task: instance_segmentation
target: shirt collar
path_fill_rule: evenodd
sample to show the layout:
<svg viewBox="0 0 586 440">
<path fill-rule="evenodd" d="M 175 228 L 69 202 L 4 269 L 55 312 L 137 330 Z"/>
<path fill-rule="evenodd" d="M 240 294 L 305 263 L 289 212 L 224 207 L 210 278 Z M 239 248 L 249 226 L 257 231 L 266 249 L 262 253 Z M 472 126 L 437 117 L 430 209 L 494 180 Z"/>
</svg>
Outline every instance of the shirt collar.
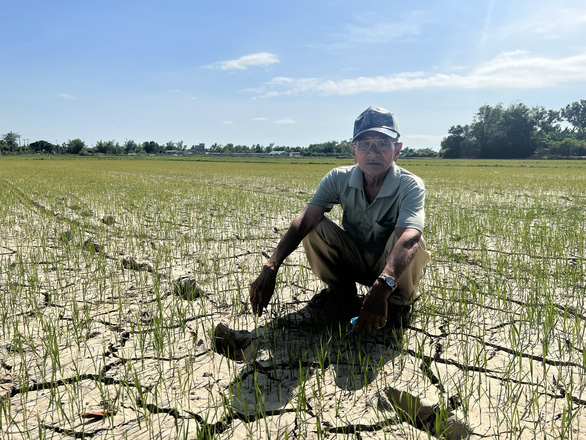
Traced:
<svg viewBox="0 0 586 440">
<path fill-rule="evenodd" d="M 363 180 L 364 179 L 363 174 L 359 166 L 355 165 L 351 173 L 350 179 L 349 182 L 349 186 L 352 187 L 362 190 L 364 189 Z"/>
<path fill-rule="evenodd" d="M 401 169 L 395 164 L 390 167 L 390 168 L 386 176 L 381 189 L 376 198 L 392 196 L 396 193 L 400 185 Z M 359 166 L 355 165 L 351 173 L 349 182 L 349 186 L 360 190 L 364 190 L 364 176 Z"/>
<path fill-rule="evenodd" d="M 388 172 L 382 187 L 377 197 L 387 197 L 392 196 L 396 193 L 400 186 L 401 170 L 395 163 L 390 168 Z"/>
</svg>

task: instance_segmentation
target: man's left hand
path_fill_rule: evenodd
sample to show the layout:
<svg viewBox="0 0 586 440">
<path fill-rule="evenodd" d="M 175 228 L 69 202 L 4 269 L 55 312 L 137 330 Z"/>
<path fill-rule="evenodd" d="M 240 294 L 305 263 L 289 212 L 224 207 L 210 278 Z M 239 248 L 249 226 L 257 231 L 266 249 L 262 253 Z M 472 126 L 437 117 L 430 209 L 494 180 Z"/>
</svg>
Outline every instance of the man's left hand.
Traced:
<svg viewBox="0 0 586 440">
<path fill-rule="evenodd" d="M 375 282 L 368 292 L 364 299 L 362 308 L 359 316 L 357 325 L 360 331 L 369 332 L 383 328 L 386 324 L 388 305 L 387 306 L 388 292 L 389 294 L 388 288 L 379 282 Z"/>
</svg>

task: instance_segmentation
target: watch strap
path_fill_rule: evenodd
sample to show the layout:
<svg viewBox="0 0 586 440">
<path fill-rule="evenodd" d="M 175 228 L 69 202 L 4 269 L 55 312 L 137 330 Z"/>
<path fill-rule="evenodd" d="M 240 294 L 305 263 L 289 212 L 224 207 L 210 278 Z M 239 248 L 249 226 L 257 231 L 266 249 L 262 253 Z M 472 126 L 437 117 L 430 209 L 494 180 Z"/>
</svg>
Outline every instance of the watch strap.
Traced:
<svg viewBox="0 0 586 440">
<path fill-rule="evenodd" d="M 389 287 L 393 290 L 396 288 L 396 282 L 395 278 L 391 275 L 383 273 L 377 277 L 379 279 L 385 283 L 385 285 Z M 391 283 L 389 283 L 389 278 L 392 279 Z"/>
</svg>

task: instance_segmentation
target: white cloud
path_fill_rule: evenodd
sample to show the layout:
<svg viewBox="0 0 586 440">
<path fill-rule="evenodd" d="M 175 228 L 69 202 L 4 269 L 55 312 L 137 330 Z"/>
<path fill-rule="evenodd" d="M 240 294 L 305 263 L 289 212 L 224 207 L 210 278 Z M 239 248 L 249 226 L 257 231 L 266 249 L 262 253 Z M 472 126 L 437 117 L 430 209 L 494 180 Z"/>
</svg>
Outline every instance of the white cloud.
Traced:
<svg viewBox="0 0 586 440">
<path fill-rule="evenodd" d="M 58 97 L 63 99 L 72 100 L 77 100 L 78 98 L 77 96 L 66 94 L 60 93 L 62 94 L 58 94 Z"/>
<path fill-rule="evenodd" d="M 407 12 L 402 12 L 400 17 L 395 16 L 389 17 L 381 16 L 380 13 L 372 12 L 359 14 L 352 23 L 348 23 L 341 26 L 341 32 L 336 32 L 329 36 L 336 41 L 333 43 L 323 45 L 327 49 L 338 51 L 358 46 L 371 45 L 382 45 L 412 37 L 421 34 L 423 26 L 433 19 L 428 12 L 416 10 Z"/>
<path fill-rule="evenodd" d="M 226 120 L 222 121 L 223 124 L 228 125 L 232 125 L 233 123 L 233 121 L 229 120 Z"/>
<path fill-rule="evenodd" d="M 398 21 L 396 17 L 390 17 L 385 20 L 381 21 L 379 14 L 374 13 L 364 14 L 358 17 L 358 23 L 347 25 L 345 34 L 350 42 L 356 45 L 365 43 L 370 44 L 383 44 L 400 39 L 407 36 L 412 36 L 420 34 L 422 25 L 428 21 L 427 13 L 415 10 L 408 13 Z"/>
<path fill-rule="evenodd" d="M 559 0 L 555 2 L 538 1 L 533 3 L 525 2 L 511 2 L 515 5 L 503 11 L 494 11 L 498 6 L 494 0 L 490 0 L 483 29 L 481 43 L 490 45 L 499 42 L 509 44 L 514 41 L 521 41 L 524 46 L 541 41 L 566 39 L 566 44 L 572 45 L 584 39 L 584 31 L 586 24 L 586 13 L 582 4 L 584 0 Z"/>
<path fill-rule="evenodd" d="M 291 78 L 285 77 L 275 77 L 269 81 L 269 84 L 274 84 L 276 85 L 281 84 L 290 84 L 294 82 L 295 80 Z"/>
<path fill-rule="evenodd" d="M 510 25 L 511 29 L 511 33 L 515 32 L 520 33 L 533 31 L 548 38 L 557 38 L 567 35 L 577 37 L 576 32 L 583 31 L 586 21 L 586 13 L 583 6 L 562 8 L 552 2 L 548 7 L 536 9 L 533 15 L 528 17 L 526 21 L 522 23 L 515 23 L 515 25 Z"/>
<path fill-rule="evenodd" d="M 252 66 L 260 66 L 264 67 L 280 62 L 277 56 L 271 53 L 262 52 L 243 56 L 240 59 L 220 61 L 215 63 L 207 67 L 223 70 L 245 70 Z"/>
<path fill-rule="evenodd" d="M 314 93 L 326 95 L 353 95 L 363 93 L 388 93 L 397 91 L 432 88 L 478 89 L 503 88 L 543 88 L 571 82 L 586 82 L 586 53 L 564 58 L 551 58 L 535 56 L 526 51 L 502 52 L 493 59 L 466 72 L 427 74 L 423 72 L 405 72 L 387 76 L 365 77 L 337 80 L 330 80 L 322 78 L 296 78 L 276 77 L 255 91 L 265 97 Z"/>
<path fill-rule="evenodd" d="M 291 119 L 280 119 L 282 120 L 277 120 L 273 123 L 281 125 L 284 124 L 295 124 L 295 121 Z"/>
<path fill-rule="evenodd" d="M 252 121 L 260 122 L 264 122 L 268 121 L 268 118 L 262 117 L 256 117 L 258 118 L 253 118 Z"/>
</svg>

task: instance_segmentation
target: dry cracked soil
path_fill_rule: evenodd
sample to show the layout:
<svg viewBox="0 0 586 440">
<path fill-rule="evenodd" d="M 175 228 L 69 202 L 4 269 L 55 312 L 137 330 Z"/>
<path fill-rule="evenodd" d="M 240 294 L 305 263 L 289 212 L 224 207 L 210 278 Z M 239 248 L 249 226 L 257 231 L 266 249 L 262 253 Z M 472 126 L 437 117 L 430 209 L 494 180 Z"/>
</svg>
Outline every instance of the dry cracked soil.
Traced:
<svg viewBox="0 0 586 440">
<path fill-rule="evenodd" d="M 584 370 L 583 351 L 543 350 L 543 334 L 523 334 L 523 351 L 511 339 L 528 299 L 524 292 L 511 288 L 506 298 L 487 296 L 483 301 L 452 302 L 449 287 L 467 264 L 466 276 L 474 278 L 476 267 L 470 252 L 461 249 L 461 266 L 433 259 L 422 286 L 423 296 L 410 312 L 369 336 L 354 331 L 349 324 L 326 321 L 306 303 L 323 286 L 312 275 L 301 250 L 290 256 L 267 314 L 258 320 L 249 311 L 247 286 L 287 225 L 285 219 L 275 219 L 276 227 L 266 237 L 251 224 L 247 238 L 237 237 L 227 220 L 222 240 L 231 242 L 230 253 L 222 247 L 171 259 L 163 264 L 156 257 L 157 249 L 170 245 L 163 235 L 144 238 L 145 246 L 129 252 L 117 216 L 80 218 L 38 203 L 23 203 L 15 208 L 11 231 L 4 231 L 0 247 L 1 265 L 0 292 L 9 310 L 4 319 L 0 349 L 1 437 L 5 439 L 136 438 L 297 439 L 534 438 L 558 438 L 563 429 L 567 437 L 579 438 L 586 402 L 582 385 Z M 552 311 L 583 323 L 586 318 L 579 310 L 568 306 Z M 49 225 L 37 239 L 24 232 L 30 224 Z M 577 386 L 569 393 L 566 385 L 573 381 Z M 469 331 L 482 326 L 482 332 Z"/>
</svg>

